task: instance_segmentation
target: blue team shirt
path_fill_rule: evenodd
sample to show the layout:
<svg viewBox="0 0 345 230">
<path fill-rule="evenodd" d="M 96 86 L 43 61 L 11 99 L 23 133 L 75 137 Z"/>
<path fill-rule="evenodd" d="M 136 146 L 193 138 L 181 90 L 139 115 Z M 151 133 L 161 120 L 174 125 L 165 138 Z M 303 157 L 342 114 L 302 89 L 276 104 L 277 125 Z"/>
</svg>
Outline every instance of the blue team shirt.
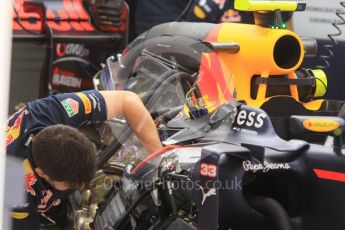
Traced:
<svg viewBox="0 0 345 230">
<path fill-rule="evenodd" d="M 78 127 L 88 122 L 97 122 L 106 120 L 107 116 L 107 110 L 105 101 L 101 94 L 94 90 L 75 93 L 69 93 L 56 95 L 30 102 L 25 106 L 10 117 L 8 120 L 6 135 L 7 154 L 22 158 L 25 174 L 25 188 L 27 195 L 27 202 L 24 204 L 18 204 L 14 209 L 12 216 L 15 222 L 18 221 L 25 223 L 22 225 L 17 225 L 19 229 L 35 229 L 39 227 L 39 221 L 38 214 L 43 213 L 51 208 L 60 204 L 60 202 L 68 196 L 70 192 L 65 192 L 57 191 L 36 174 L 34 170 L 35 166 L 32 160 L 31 147 L 30 141 L 33 135 L 37 133 L 45 127 L 56 124 L 63 124 Z"/>
</svg>

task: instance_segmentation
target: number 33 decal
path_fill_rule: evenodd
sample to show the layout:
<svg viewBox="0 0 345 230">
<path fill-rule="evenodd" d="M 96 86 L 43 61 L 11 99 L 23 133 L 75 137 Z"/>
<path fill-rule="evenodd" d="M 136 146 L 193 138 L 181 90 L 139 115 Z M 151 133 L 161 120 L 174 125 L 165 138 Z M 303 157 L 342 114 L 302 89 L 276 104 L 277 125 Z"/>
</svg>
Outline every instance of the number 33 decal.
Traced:
<svg viewBox="0 0 345 230">
<path fill-rule="evenodd" d="M 211 177 L 213 178 L 217 176 L 217 166 L 212 164 L 201 163 L 200 168 L 200 174 L 203 176 Z"/>
</svg>

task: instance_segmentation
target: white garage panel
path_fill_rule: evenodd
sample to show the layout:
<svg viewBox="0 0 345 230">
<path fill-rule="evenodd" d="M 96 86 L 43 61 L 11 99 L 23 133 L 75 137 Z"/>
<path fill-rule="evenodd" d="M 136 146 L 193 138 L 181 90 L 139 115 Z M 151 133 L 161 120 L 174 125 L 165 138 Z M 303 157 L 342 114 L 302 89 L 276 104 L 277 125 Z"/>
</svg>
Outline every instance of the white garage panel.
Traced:
<svg viewBox="0 0 345 230">
<path fill-rule="evenodd" d="M 341 13 L 345 13 L 345 9 L 340 5 L 340 1 L 334 0 L 306 0 L 307 6 L 306 11 L 302 12 L 298 12 L 294 13 L 293 20 L 293 25 L 294 29 L 299 35 L 303 36 L 314 37 L 320 39 L 328 39 L 327 34 L 335 34 L 339 32 L 330 24 L 332 23 L 340 23 L 341 21 L 336 15 L 337 12 Z M 345 41 L 345 25 L 339 26 L 344 33 L 335 39 Z M 345 17 L 345 15 L 342 16 Z"/>
</svg>

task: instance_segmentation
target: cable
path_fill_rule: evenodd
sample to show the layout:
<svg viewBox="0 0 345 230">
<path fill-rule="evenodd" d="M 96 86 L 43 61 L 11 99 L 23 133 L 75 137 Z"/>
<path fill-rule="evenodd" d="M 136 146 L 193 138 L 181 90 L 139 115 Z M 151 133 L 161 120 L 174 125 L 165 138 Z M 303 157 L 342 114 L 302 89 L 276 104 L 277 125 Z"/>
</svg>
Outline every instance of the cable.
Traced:
<svg viewBox="0 0 345 230">
<path fill-rule="evenodd" d="M 143 50 L 142 51 L 142 55 L 143 57 L 147 57 L 155 59 L 160 62 L 169 67 L 172 69 L 179 70 L 189 73 L 190 73 L 194 72 L 176 62 L 169 60 L 166 58 L 157 54 L 155 54 L 145 49 Z"/>
<path fill-rule="evenodd" d="M 190 94 L 193 92 L 197 84 L 197 81 L 195 81 L 195 82 L 188 92 L 186 93 L 185 100 L 187 104 L 187 105 L 189 108 L 194 106 L 194 104 L 191 104 L 191 103 L 188 99 L 192 97 Z"/>
<path fill-rule="evenodd" d="M 169 70 L 165 72 L 155 81 L 147 92 L 148 95 L 143 98 L 143 101 L 144 105 L 147 105 L 150 100 L 153 96 L 156 91 L 160 86 L 162 84 L 168 79 L 175 74 L 179 72 L 176 70 Z"/>
<path fill-rule="evenodd" d="M 335 13 L 337 14 L 336 15 L 340 20 L 340 22 L 333 22 L 332 25 L 337 31 L 337 33 L 327 35 L 329 39 L 331 42 L 331 44 L 326 44 L 323 46 L 326 50 L 328 53 L 329 54 L 321 55 L 320 54 L 320 59 L 322 60 L 324 64 L 323 65 L 319 65 L 316 67 L 324 70 L 327 69 L 330 65 L 330 59 L 334 57 L 334 52 L 333 54 L 334 47 L 338 45 L 338 43 L 334 37 L 338 37 L 342 35 L 342 32 L 340 28 L 338 27 L 341 25 L 345 25 L 345 20 L 343 16 L 341 15 L 345 15 L 345 12 L 339 11 Z M 340 2 L 340 4 L 344 9 L 345 7 L 345 2 Z"/>
<path fill-rule="evenodd" d="M 145 189 L 142 194 L 138 197 L 136 201 L 135 201 L 127 208 L 125 213 L 117 223 L 113 229 L 120 229 L 118 230 L 127 229 L 126 224 L 131 213 L 137 206 L 140 202 L 144 203 L 145 201 L 151 197 L 151 191 L 154 189 Z"/>
<path fill-rule="evenodd" d="M 182 17 L 183 18 L 190 8 L 192 4 L 193 0 L 189 0 L 189 1 L 184 9 L 181 13 L 176 19 L 175 21 L 177 22 L 181 21 Z"/>
<path fill-rule="evenodd" d="M 293 228 L 289 218 L 289 216 L 287 212 L 283 206 L 277 201 L 273 198 L 260 196 L 255 196 L 257 197 L 252 197 L 248 199 L 248 202 L 250 206 L 259 212 L 270 218 L 274 225 L 274 229 L 281 230 L 292 230 Z"/>
</svg>

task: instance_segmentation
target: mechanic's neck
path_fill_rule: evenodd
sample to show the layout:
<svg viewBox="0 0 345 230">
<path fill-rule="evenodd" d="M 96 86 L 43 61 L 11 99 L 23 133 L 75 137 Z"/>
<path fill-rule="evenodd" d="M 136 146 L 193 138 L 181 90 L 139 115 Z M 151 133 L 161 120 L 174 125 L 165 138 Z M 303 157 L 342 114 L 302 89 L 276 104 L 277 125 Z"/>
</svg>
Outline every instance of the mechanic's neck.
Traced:
<svg viewBox="0 0 345 230">
<path fill-rule="evenodd" d="M 62 191 L 64 191 L 72 189 L 76 190 L 81 190 L 85 188 L 85 185 L 83 185 L 76 187 L 69 185 L 67 182 L 63 181 L 57 181 L 50 178 L 41 168 L 37 167 L 36 169 L 35 167 L 35 172 L 43 179 L 54 188 L 57 190 Z"/>
</svg>

